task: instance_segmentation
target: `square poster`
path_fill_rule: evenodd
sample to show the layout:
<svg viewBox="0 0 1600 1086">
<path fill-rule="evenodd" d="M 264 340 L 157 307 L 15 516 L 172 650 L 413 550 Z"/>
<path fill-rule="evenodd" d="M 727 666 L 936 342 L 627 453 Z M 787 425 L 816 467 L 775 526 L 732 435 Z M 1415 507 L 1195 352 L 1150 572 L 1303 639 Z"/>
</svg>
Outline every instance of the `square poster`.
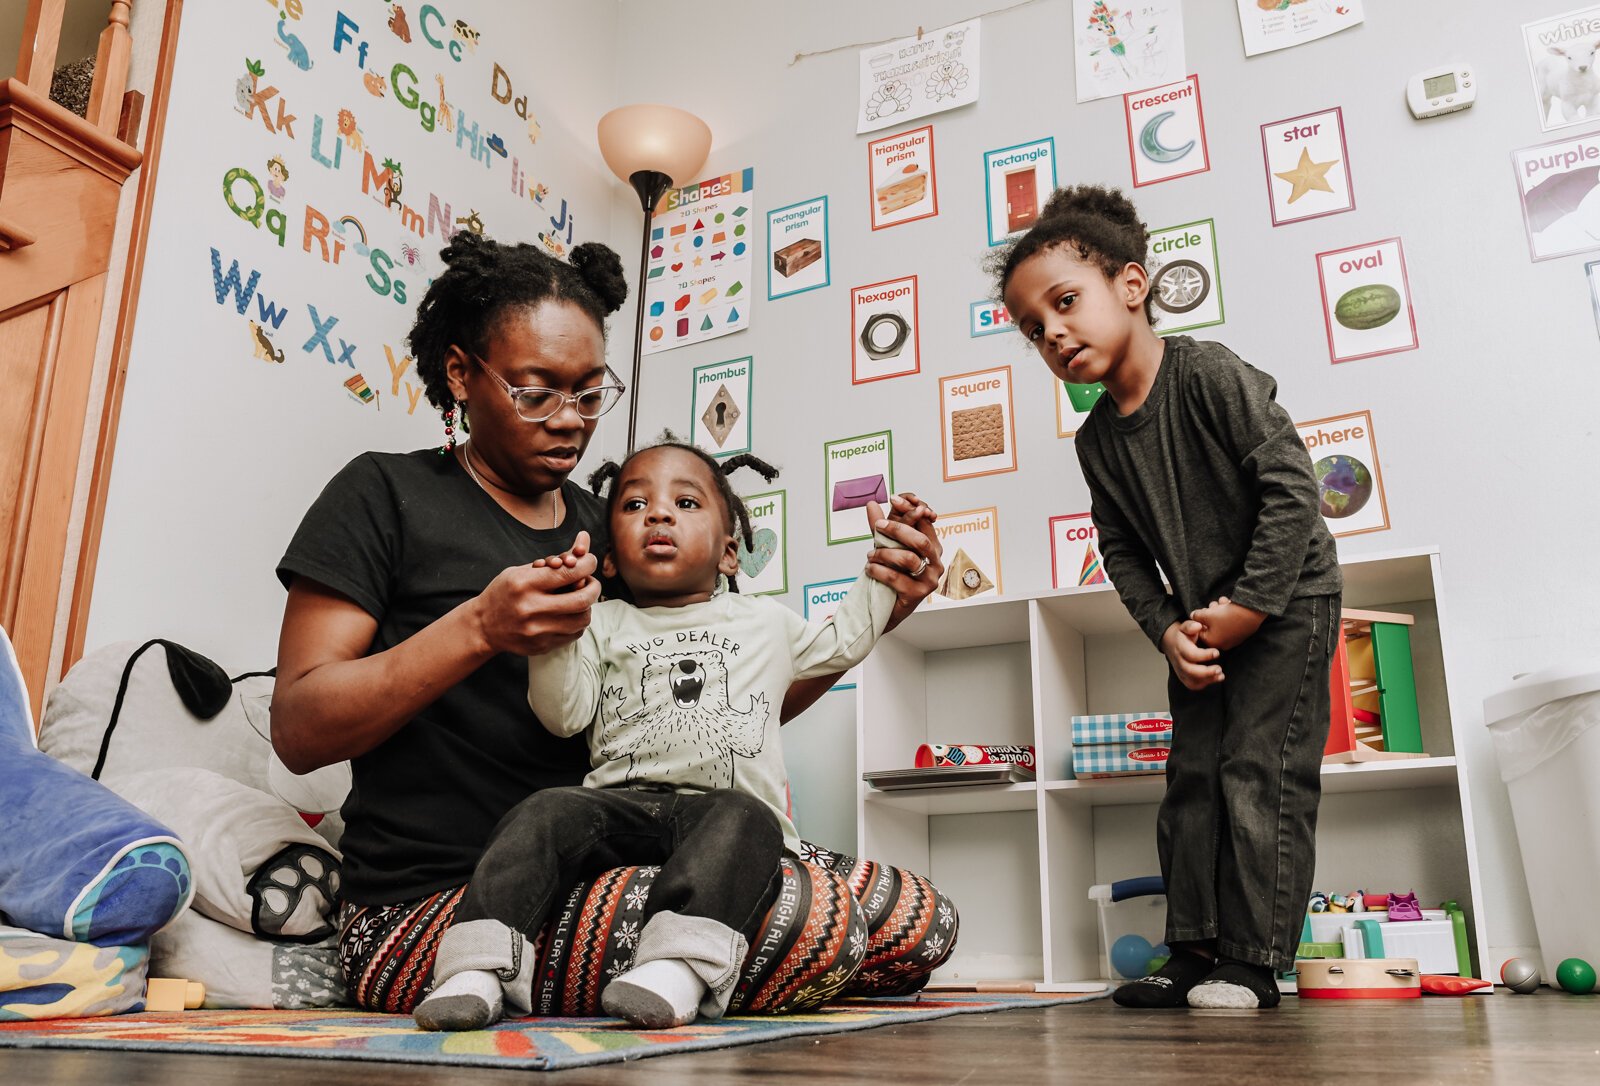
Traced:
<svg viewBox="0 0 1600 1086">
<path fill-rule="evenodd" d="M 1318 0 L 1311 2 L 1284 0 L 1236 0 L 1246 56 L 1251 56 L 1299 45 L 1336 33 L 1363 22 L 1363 0 Z"/>
<path fill-rule="evenodd" d="M 1209 171 L 1209 156 L 1202 114 L 1198 76 L 1192 75 L 1181 81 L 1128 93 L 1123 96 L 1134 187 L 1138 187 Z"/>
<path fill-rule="evenodd" d="M 868 142 L 871 227 L 875 230 L 937 215 L 938 208 L 932 125 Z"/>
<path fill-rule="evenodd" d="M 748 168 L 667 192 L 655 209 L 650 235 L 644 296 L 645 318 L 643 354 L 653 354 L 743 330 L 749 323 L 748 292 L 752 275 L 753 169 Z"/>
<path fill-rule="evenodd" d="M 1208 219 L 1151 231 L 1149 266 L 1154 310 L 1160 319 L 1155 330 L 1162 335 L 1174 334 L 1224 323 L 1223 293 L 1214 221 Z"/>
<path fill-rule="evenodd" d="M 1369 410 L 1297 424 L 1297 430 L 1311 458 L 1319 492 L 1319 507 L 1330 531 L 1336 538 L 1385 530 L 1390 526 Z"/>
<path fill-rule="evenodd" d="M 1600 131 L 1514 151 L 1513 159 L 1532 260 L 1537 261 L 1600 248 L 1600 149 Z"/>
<path fill-rule="evenodd" d="M 776 491 L 742 497 L 748 511 L 754 542 L 754 547 L 746 547 L 743 540 L 738 541 L 740 594 L 751 595 L 781 594 L 787 592 L 786 490 Z"/>
<path fill-rule="evenodd" d="M 824 195 L 769 212 L 767 217 L 768 251 L 771 255 L 771 264 L 768 269 L 768 295 L 771 300 L 827 286 L 831 280 L 828 228 L 828 197 Z"/>
<path fill-rule="evenodd" d="M 1600 101 L 1583 97 L 1583 90 L 1594 88 L 1596 49 L 1600 42 L 1600 6 L 1593 5 L 1525 24 L 1521 27 L 1541 129 L 1547 131 L 1576 124 L 1594 122 L 1600 115 Z"/>
<path fill-rule="evenodd" d="M 925 606 L 933 607 L 957 605 L 973 600 L 1003 594 L 1000 563 L 999 521 L 997 508 L 991 507 L 941 515 L 934 526 L 943 546 L 945 574 L 935 592 L 927 598 Z"/>
<path fill-rule="evenodd" d="M 1073 0 L 1073 13 L 1077 99 L 1078 103 L 1119 95 L 1126 91 L 1180 79 L 1187 70 L 1181 0 L 1144 0 L 1135 4 L 1121 4 L 1104 0 Z"/>
<path fill-rule="evenodd" d="M 898 39 L 869 46 L 859 52 L 858 134 L 977 102 L 979 94 L 981 18 L 964 22 Z"/>
<path fill-rule="evenodd" d="M 872 538 L 866 511 L 869 500 L 887 505 L 888 495 L 894 492 L 892 433 L 886 430 L 824 443 L 824 507 L 827 511 L 826 537 L 828 546 Z"/>
<path fill-rule="evenodd" d="M 1335 363 L 1416 349 L 1418 342 L 1402 247 L 1398 237 L 1316 255 L 1331 359 Z"/>
<path fill-rule="evenodd" d="M 851 288 L 851 326 L 852 382 L 858 384 L 920 372 L 920 336 L 918 326 L 917 276 L 909 277 Z"/>
<path fill-rule="evenodd" d="M 1041 140 L 1017 145 L 985 153 L 985 168 L 988 244 L 992 247 L 1025 230 L 1037 220 L 1044 204 L 1056 187 L 1055 146 L 1053 136 Z"/>
<path fill-rule="evenodd" d="M 1055 390 L 1057 429 L 1057 438 L 1072 438 L 1084 423 L 1094 405 L 1105 391 L 1103 384 L 1097 382 L 1090 384 L 1073 384 L 1051 377 Z"/>
<path fill-rule="evenodd" d="M 1088 512 L 1051 517 L 1049 521 L 1052 573 L 1053 588 L 1086 587 L 1109 583 L 1097 544 L 1097 531 Z"/>
<path fill-rule="evenodd" d="M 1273 226 L 1278 226 L 1353 210 L 1355 206 L 1341 107 L 1334 108 L 1260 126 Z"/>
<path fill-rule="evenodd" d="M 747 357 L 696 367 L 692 373 L 690 441 L 718 458 L 751 451 L 751 385 L 753 373 L 753 358 Z"/>
<path fill-rule="evenodd" d="M 1017 471 L 1015 424 L 1012 396 L 1011 367 L 1003 367 L 940 378 L 941 443 L 943 452 L 945 481 Z"/>
<path fill-rule="evenodd" d="M 809 622 L 821 622 L 832 618 L 847 595 L 856 578 L 843 578 L 835 580 L 807 584 L 803 586 L 803 617 Z M 845 672 L 831 690 L 847 690 L 856 688 L 860 665 Z"/>
</svg>

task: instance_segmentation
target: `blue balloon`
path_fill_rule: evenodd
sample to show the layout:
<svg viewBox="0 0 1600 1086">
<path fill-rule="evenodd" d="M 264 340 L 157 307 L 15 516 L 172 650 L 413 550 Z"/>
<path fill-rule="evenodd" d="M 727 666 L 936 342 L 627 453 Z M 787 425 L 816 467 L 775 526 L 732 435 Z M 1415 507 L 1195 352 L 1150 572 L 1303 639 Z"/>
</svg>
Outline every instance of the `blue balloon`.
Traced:
<svg viewBox="0 0 1600 1086">
<path fill-rule="evenodd" d="M 1128 934 L 1120 937 L 1113 943 L 1110 954 L 1112 968 L 1117 975 L 1125 979 L 1138 979 L 1146 974 L 1146 967 L 1155 953 L 1155 949 L 1147 939 L 1138 934 Z"/>
</svg>

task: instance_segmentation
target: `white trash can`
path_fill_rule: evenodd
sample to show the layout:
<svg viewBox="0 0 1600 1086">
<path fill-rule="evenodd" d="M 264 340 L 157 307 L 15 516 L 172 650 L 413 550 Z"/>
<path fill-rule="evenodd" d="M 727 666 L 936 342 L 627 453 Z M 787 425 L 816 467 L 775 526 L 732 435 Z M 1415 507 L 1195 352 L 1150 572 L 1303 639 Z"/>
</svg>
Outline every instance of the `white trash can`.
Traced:
<svg viewBox="0 0 1600 1086">
<path fill-rule="evenodd" d="M 1600 968 L 1600 923 L 1596 923 L 1596 905 L 1600 900 L 1600 660 L 1588 659 L 1521 676 L 1508 689 L 1484 699 L 1485 721 L 1491 732 L 1503 780 L 1507 786 L 1542 954 L 1544 982 L 1554 985 L 1556 965 L 1573 956 Z"/>
</svg>

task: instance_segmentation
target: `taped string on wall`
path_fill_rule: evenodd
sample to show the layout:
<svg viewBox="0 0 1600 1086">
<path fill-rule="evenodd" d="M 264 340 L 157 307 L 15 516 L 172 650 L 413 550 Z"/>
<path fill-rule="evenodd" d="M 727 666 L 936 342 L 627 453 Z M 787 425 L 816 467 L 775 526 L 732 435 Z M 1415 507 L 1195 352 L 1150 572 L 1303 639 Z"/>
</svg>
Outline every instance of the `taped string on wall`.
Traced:
<svg viewBox="0 0 1600 1086">
<path fill-rule="evenodd" d="M 796 52 L 788 65 L 792 67 L 807 58 L 825 55 L 846 50 L 866 48 L 899 40 L 910 35 L 901 34 L 876 40 L 847 43 L 824 49 L 812 51 Z M 1039 0 L 1021 0 L 1019 2 L 971 15 L 952 19 L 946 26 L 1003 13 L 1039 2 Z M 924 26 L 920 25 L 916 29 L 916 36 L 920 40 L 924 33 Z"/>
</svg>

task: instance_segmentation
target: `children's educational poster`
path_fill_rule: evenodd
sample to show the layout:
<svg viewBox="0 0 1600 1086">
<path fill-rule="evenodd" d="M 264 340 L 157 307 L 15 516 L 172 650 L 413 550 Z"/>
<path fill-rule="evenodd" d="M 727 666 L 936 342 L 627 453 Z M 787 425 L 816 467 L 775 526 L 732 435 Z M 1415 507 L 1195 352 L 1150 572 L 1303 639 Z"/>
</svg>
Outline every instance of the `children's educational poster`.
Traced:
<svg viewBox="0 0 1600 1086">
<path fill-rule="evenodd" d="M 852 382 L 858 384 L 920 372 L 920 338 L 918 326 L 917 276 L 913 276 L 851 288 L 851 326 Z"/>
<path fill-rule="evenodd" d="M 1252 56 L 1298 45 L 1332 35 L 1364 21 L 1363 0 L 1236 0 L 1246 55 Z"/>
<path fill-rule="evenodd" d="M 692 374 L 690 441 L 717 458 L 750 451 L 752 444 L 751 396 L 753 373 L 753 358 L 747 357 L 695 367 Z"/>
<path fill-rule="evenodd" d="M 1180 80 L 1187 71 L 1181 3 L 1177 0 L 1145 0 L 1139 3 L 1109 3 L 1105 0 L 1073 0 L 1077 99 L 1079 103 L 1118 95 L 1134 89 Z"/>
<path fill-rule="evenodd" d="M 969 336 L 974 338 L 1012 330 L 1015 326 L 1005 306 L 987 299 L 969 302 Z"/>
<path fill-rule="evenodd" d="M 1416 349 L 1418 341 L 1401 240 L 1397 237 L 1353 247 L 1316 254 L 1331 360 L 1336 363 Z"/>
<path fill-rule="evenodd" d="M 1600 332 L 1600 261 L 1591 261 L 1585 265 L 1585 273 L 1588 284 L 1591 302 L 1596 318 L 1597 332 Z"/>
<path fill-rule="evenodd" d="M 1075 384 L 1051 377 L 1055 390 L 1057 427 L 1057 438 L 1073 438 L 1087 419 L 1090 411 L 1105 390 L 1102 383 Z"/>
<path fill-rule="evenodd" d="M 834 580 L 807 584 L 803 586 L 803 617 L 809 622 L 821 622 L 832 618 L 848 594 L 856 578 L 843 578 Z M 836 691 L 854 689 L 858 681 L 860 669 L 859 665 L 842 674 L 836 684 L 829 689 Z"/>
<path fill-rule="evenodd" d="M 857 134 L 868 132 L 976 102 L 979 94 L 981 20 L 976 19 L 869 47 L 859 53 L 860 84 Z"/>
<path fill-rule="evenodd" d="M 992 247 L 1025 230 L 1037 220 L 1044 205 L 1056 186 L 1055 146 L 1053 136 L 985 153 L 986 200 L 988 213 L 988 244 Z"/>
<path fill-rule="evenodd" d="M 1052 573 L 1053 588 L 1086 587 L 1109 583 L 1098 547 L 1096 529 L 1089 512 L 1052 516 L 1049 521 Z"/>
<path fill-rule="evenodd" d="M 753 235 L 753 168 L 746 169 L 666 192 L 655 210 L 651 230 L 644 304 L 646 308 L 643 353 L 652 354 L 734 333 L 748 327 Z"/>
<path fill-rule="evenodd" d="M 787 577 L 786 490 L 776 491 L 742 497 L 748 511 L 754 543 L 754 547 L 747 547 L 742 539 L 738 543 L 739 587 L 741 594 L 750 595 L 782 594 L 788 591 Z"/>
<path fill-rule="evenodd" d="M 1597 49 L 1600 45 L 1600 5 L 1592 5 L 1522 25 L 1522 32 L 1541 129 L 1546 131 L 1596 120 L 1600 115 L 1600 78 L 1595 67 Z"/>
<path fill-rule="evenodd" d="M 1600 131 L 1515 151 L 1513 158 L 1531 257 L 1537 261 L 1600 248 Z"/>
<path fill-rule="evenodd" d="M 938 212 L 933 130 L 932 125 L 880 138 L 868 142 L 871 225 L 873 230 L 935 216 Z"/>
<path fill-rule="evenodd" d="M 888 495 L 894 492 L 892 433 L 885 430 L 824 443 L 824 507 L 827 511 L 827 544 L 832 545 L 869 539 L 871 535 L 866 509 L 869 502 L 887 503 Z"/>
<path fill-rule="evenodd" d="M 1275 227 L 1355 209 L 1355 202 L 1341 107 L 1333 108 L 1260 126 L 1272 221 Z"/>
<path fill-rule="evenodd" d="M 1198 76 L 1191 75 L 1176 82 L 1127 93 L 1123 96 L 1134 187 L 1138 187 L 1209 171 L 1209 155 L 1202 114 Z"/>
<path fill-rule="evenodd" d="M 1010 365 L 940 379 L 941 442 L 943 450 L 945 482 L 1018 470 Z"/>
<path fill-rule="evenodd" d="M 934 526 L 942 545 L 945 573 L 935 592 L 928 597 L 925 606 L 935 607 L 961 604 L 975 599 L 990 598 L 1003 594 L 1000 559 L 999 520 L 997 507 L 990 507 L 941 515 Z"/>
<path fill-rule="evenodd" d="M 1160 318 L 1155 330 L 1163 336 L 1225 323 L 1223 293 L 1214 221 L 1207 219 L 1150 231 L 1150 288 L 1155 312 Z"/>
<path fill-rule="evenodd" d="M 1319 493 L 1319 507 L 1332 535 L 1341 537 L 1385 530 L 1390 527 L 1370 411 L 1363 411 L 1297 424 L 1297 430 L 1310 455 Z"/>
<path fill-rule="evenodd" d="M 768 251 L 771 255 L 771 264 L 768 269 L 768 296 L 770 300 L 827 286 L 831 281 L 828 223 L 828 196 L 821 196 L 774 210 L 767 215 Z"/>
</svg>

